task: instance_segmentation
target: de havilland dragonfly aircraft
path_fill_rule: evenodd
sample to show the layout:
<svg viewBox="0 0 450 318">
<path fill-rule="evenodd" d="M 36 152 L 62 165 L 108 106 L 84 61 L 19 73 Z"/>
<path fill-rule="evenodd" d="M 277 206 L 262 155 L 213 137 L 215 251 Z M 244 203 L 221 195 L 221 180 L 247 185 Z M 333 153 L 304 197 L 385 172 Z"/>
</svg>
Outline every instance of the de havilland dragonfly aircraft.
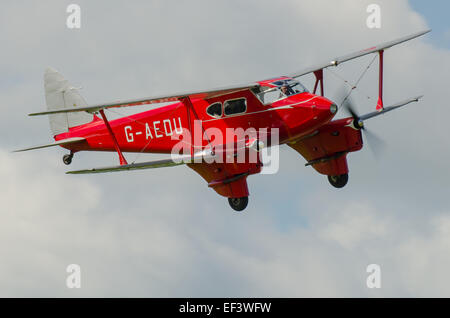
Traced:
<svg viewBox="0 0 450 318">
<path fill-rule="evenodd" d="M 47 110 L 29 116 L 48 115 L 54 139 L 52 143 L 19 150 L 23 151 L 59 145 L 71 152 L 63 157 L 64 164 L 70 164 L 75 153 L 81 151 L 116 151 L 119 158 L 119 165 L 66 172 L 70 174 L 83 174 L 156 168 L 185 164 L 205 179 L 209 186 L 220 195 L 226 197 L 234 210 L 241 211 L 247 207 L 249 194 L 246 177 L 261 172 L 263 163 L 260 156 L 262 148 L 284 143 L 306 158 L 306 166 L 311 166 L 319 173 L 327 176 L 330 183 L 337 188 L 345 186 L 348 180 L 347 153 L 361 150 L 363 146 L 362 133 L 365 129 L 364 121 L 419 100 L 421 96 L 410 98 L 388 106 L 383 105 L 383 57 L 386 49 L 425 34 L 432 30 L 426 30 L 350 54 L 332 59 L 324 63 L 287 75 L 255 82 L 219 88 L 156 96 L 92 105 L 88 105 L 79 93 L 79 89 L 72 86 L 54 69 L 48 68 L 44 75 Z M 369 54 L 379 58 L 379 92 L 374 111 L 359 116 L 349 99 L 349 92 L 341 104 L 351 116 L 332 121 L 338 110 L 338 104 L 324 97 L 323 70 Z M 128 163 L 123 152 L 172 154 L 181 142 L 185 151 L 178 157 L 146 162 Z M 109 121 L 104 112 L 114 108 L 173 102 L 168 105 Z M 315 75 L 315 84 L 311 93 L 296 79 L 307 74 Z M 224 141 L 219 135 L 225 136 L 229 128 L 245 130 L 244 136 Z M 244 160 L 228 160 L 237 157 L 239 151 L 246 153 Z M 196 126 L 200 132 L 201 139 L 194 136 Z M 275 130 L 277 134 L 276 142 L 271 135 Z"/>
</svg>

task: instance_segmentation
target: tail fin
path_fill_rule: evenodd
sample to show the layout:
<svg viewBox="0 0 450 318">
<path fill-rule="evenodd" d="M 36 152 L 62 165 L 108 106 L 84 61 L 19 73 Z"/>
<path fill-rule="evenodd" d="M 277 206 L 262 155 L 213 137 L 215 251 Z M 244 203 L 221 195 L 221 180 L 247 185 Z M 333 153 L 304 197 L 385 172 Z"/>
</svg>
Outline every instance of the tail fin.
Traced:
<svg viewBox="0 0 450 318">
<path fill-rule="evenodd" d="M 70 84 L 61 74 L 54 69 L 50 67 L 46 69 L 44 76 L 44 84 L 47 109 L 50 110 L 54 110 L 64 108 L 70 108 L 78 106 L 87 106 L 87 103 L 79 93 L 79 89 L 72 86 Z M 54 136 L 68 131 L 70 128 L 91 122 L 94 118 L 93 115 L 82 112 L 77 112 L 75 113 L 65 113 L 49 115 L 50 127 Z"/>
</svg>

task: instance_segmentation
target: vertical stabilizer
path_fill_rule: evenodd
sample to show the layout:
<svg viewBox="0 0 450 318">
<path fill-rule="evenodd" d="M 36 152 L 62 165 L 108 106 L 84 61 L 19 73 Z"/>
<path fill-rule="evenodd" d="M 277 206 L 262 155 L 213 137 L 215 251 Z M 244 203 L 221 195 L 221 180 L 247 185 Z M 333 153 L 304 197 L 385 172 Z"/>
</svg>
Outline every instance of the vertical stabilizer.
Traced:
<svg viewBox="0 0 450 318">
<path fill-rule="evenodd" d="M 79 89 L 74 87 L 58 72 L 54 69 L 50 67 L 46 69 L 44 76 L 44 82 L 46 102 L 48 110 L 53 110 L 72 107 L 83 106 L 87 106 L 87 104 L 83 97 L 79 93 Z M 72 113 L 66 113 L 49 115 L 50 127 L 53 134 L 54 135 L 67 132 L 70 128 L 91 122 L 93 119 L 93 115 L 83 112 L 76 112 Z"/>
</svg>

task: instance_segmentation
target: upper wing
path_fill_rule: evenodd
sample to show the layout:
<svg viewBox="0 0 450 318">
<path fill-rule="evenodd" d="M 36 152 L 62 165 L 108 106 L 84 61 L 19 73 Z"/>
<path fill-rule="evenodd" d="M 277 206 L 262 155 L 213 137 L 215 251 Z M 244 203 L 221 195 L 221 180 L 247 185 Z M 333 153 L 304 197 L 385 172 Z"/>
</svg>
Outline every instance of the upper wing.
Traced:
<svg viewBox="0 0 450 318">
<path fill-rule="evenodd" d="M 259 87 L 259 83 L 246 83 L 246 84 L 230 86 L 206 90 L 186 92 L 181 93 L 157 96 L 106 103 L 82 107 L 63 108 L 28 114 L 31 116 L 83 111 L 92 112 L 96 112 L 102 109 L 117 107 L 133 106 L 158 103 L 178 101 L 185 97 L 206 99 L 244 90 L 252 88 Z M 336 58 L 328 62 L 304 69 L 288 75 L 290 77 L 294 78 L 332 66 L 336 66 L 341 63 L 369 54 L 379 51 L 410 40 L 430 32 L 432 30 L 426 30 L 391 41 L 387 42 L 353 53 Z"/>
<path fill-rule="evenodd" d="M 363 50 L 339 57 L 327 62 L 310 67 L 304 69 L 288 75 L 288 76 L 293 78 L 298 77 L 332 66 L 336 66 L 342 63 L 365 55 L 377 52 L 381 50 L 389 48 L 393 46 L 410 40 L 423 35 L 431 31 L 430 29 L 406 36 L 405 36 L 395 40 L 387 42 L 382 43 L 377 45 Z"/>
<path fill-rule="evenodd" d="M 46 115 L 60 113 L 84 111 L 91 112 L 96 112 L 102 109 L 118 107 L 136 106 L 140 105 L 170 102 L 174 102 L 186 97 L 195 98 L 201 98 L 203 99 L 215 97 L 259 86 L 259 83 L 248 83 L 244 84 L 224 87 L 200 91 L 194 91 L 178 93 L 166 95 L 155 96 L 143 98 L 112 102 L 108 103 L 87 106 L 83 107 L 63 108 L 29 114 L 29 116 Z"/>
</svg>

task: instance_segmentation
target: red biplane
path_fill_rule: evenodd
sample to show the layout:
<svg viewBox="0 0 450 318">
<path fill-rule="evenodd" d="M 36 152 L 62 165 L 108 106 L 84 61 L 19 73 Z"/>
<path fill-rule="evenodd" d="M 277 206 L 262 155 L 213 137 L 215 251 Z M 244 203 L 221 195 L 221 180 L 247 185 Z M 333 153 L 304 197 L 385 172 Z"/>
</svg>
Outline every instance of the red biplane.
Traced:
<svg viewBox="0 0 450 318">
<path fill-rule="evenodd" d="M 55 142 L 49 144 L 18 150 L 22 151 L 59 145 L 71 151 L 63 157 L 64 164 L 70 164 L 75 153 L 79 151 L 116 151 L 121 165 L 66 172 L 70 174 L 83 174 L 154 168 L 186 164 L 202 176 L 217 193 L 227 198 L 231 207 L 239 212 L 247 207 L 249 194 L 246 180 L 249 175 L 260 173 L 263 165 L 260 154 L 262 148 L 280 144 L 286 144 L 301 154 L 312 167 L 320 173 L 328 176 L 329 182 L 335 187 L 340 188 L 346 185 L 348 178 L 347 154 L 362 149 L 363 145 L 361 130 L 365 130 L 363 121 L 377 116 L 418 100 L 422 96 L 410 98 L 387 107 L 383 106 L 383 54 L 385 49 L 420 36 L 431 30 L 427 30 L 341 57 L 289 75 L 246 84 L 206 90 L 149 97 L 88 106 L 76 88 L 72 87 L 57 71 L 48 68 L 44 75 L 47 110 L 29 116 L 48 115 Z M 338 109 L 336 103 L 324 97 L 323 70 L 330 67 L 335 67 L 344 62 L 372 53 L 379 55 L 379 93 L 376 110 L 364 115 L 358 115 L 348 99 L 349 93 L 341 104 L 346 107 L 351 117 L 332 121 Z M 168 105 L 110 121 L 106 118 L 105 109 L 168 102 L 174 102 Z M 181 142 L 184 153 L 175 159 L 174 155 L 167 159 L 137 163 L 128 163 L 124 156 L 124 152 L 173 154 Z M 315 84 L 311 94 L 296 78 L 308 74 L 315 74 Z M 225 140 L 222 138 L 230 128 L 244 130 L 244 135 Z M 228 160 L 238 156 L 238 152 L 245 152 L 244 160 L 238 161 Z M 196 126 L 201 138 L 195 137 Z M 258 154 L 250 161 L 250 154 Z M 320 84 L 320 95 L 315 94 Z"/>
</svg>

